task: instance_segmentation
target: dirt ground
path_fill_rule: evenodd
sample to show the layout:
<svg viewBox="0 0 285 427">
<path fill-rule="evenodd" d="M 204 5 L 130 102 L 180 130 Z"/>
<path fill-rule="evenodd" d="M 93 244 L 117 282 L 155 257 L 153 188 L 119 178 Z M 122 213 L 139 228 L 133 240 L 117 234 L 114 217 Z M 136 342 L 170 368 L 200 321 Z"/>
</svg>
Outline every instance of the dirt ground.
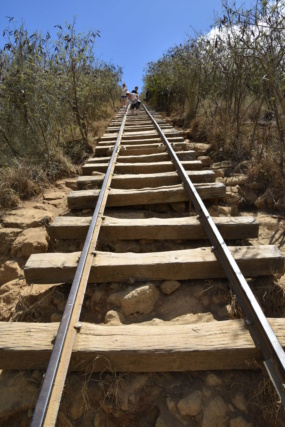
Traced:
<svg viewBox="0 0 285 427">
<path fill-rule="evenodd" d="M 73 373 L 68 376 L 56 426 L 63 427 L 77 426 L 96 427 L 178 427 L 182 426 L 223 427 L 264 427 L 285 426 L 285 417 L 273 387 L 264 369 L 253 371 L 195 372 L 173 373 L 115 373 L 106 361 L 106 370 L 99 374 L 90 373 L 84 374 Z M 50 322 L 60 321 L 69 289 L 69 285 L 26 285 L 23 274 L 23 268 L 29 254 L 37 251 L 58 250 L 67 251 L 80 249 L 80 245 L 72 240 L 64 243 L 53 242 L 47 237 L 48 224 L 55 216 L 67 213 L 66 195 L 75 184 L 72 180 L 58 182 L 56 187 L 45 191 L 37 200 L 22 203 L 20 207 L 10 212 L 4 212 L 1 218 L 0 236 L 6 249 L 2 250 L 0 277 L 0 321 Z M 82 321 L 100 323 L 112 325 L 138 323 L 157 325 L 167 322 L 175 324 L 207 322 L 214 322 L 239 316 L 240 311 L 226 280 L 193 281 L 190 287 L 186 281 L 177 283 L 170 291 L 163 290 L 161 283 L 153 282 L 154 287 L 159 290 L 151 307 L 145 306 L 136 312 L 136 306 L 124 312 L 118 298 L 130 284 L 114 283 L 107 285 L 89 285 L 85 300 Z M 30 425 L 34 405 L 43 380 L 44 372 L 36 371 L 22 372 L 2 371 L 0 377 L 0 426 L 23 427 Z M 254 291 L 267 316 L 284 317 L 285 310 L 284 287 L 284 277 L 253 279 Z M 285 217 L 256 211 L 246 212 L 239 211 L 240 215 L 254 215 L 260 224 L 259 238 L 251 240 L 251 244 L 275 244 L 285 254 L 284 238 Z M 155 248 L 155 242 L 113 242 L 111 249 L 117 251 L 131 250 L 137 252 L 143 243 L 145 251 Z M 163 250 L 180 248 L 182 243 L 167 242 Z M 23 231 L 37 228 L 37 236 L 23 236 Z M 142 283 L 130 283 L 133 288 L 140 288 Z M 11 229 L 12 235 L 7 236 L 6 229 Z M 35 212 L 40 212 L 36 219 Z"/>
</svg>

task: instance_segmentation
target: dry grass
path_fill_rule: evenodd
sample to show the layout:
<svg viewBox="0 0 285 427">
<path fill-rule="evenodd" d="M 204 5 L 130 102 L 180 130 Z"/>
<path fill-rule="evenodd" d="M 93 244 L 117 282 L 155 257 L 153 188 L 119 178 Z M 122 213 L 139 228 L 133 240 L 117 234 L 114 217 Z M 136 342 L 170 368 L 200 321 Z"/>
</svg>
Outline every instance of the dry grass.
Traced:
<svg viewBox="0 0 285 427">
<path fill-rule="evenodd" d="M 268 376 L 268 375 L 264 368 L 263 376 L 257 387 L 252 390 L 252 395 L 251 404 L 257 406 L 259 411 L 267 425 L 271 427 L 280 427 L 279 420 L 279 416 L 281 412 L 281 402 L 279 397 L 274 387 L 272 382 Z"/>
</svg>

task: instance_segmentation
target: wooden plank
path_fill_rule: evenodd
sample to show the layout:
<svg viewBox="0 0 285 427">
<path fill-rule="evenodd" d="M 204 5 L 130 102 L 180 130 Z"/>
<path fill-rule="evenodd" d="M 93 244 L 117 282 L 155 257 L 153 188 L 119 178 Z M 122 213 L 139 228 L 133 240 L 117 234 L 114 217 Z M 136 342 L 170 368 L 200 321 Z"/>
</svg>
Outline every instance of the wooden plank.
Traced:
<svg viewBox="0 0 285 427">
<path fill-rule="evenodd" d="M 153 188 L 131 189 L 110 189 L 109 192 L 107 202 L 107 207 L 131 206 L 153 204 L 167 203 L 184 202 L 190 200 L 182 185 L 177 185 L 175 186 L 167 186 L 151 189 Z M 100 190 L 79 190 L 70 192 L 67 199 L 69 209 L 83 209 L 94 208 L 97 202 Z M 222 183 L 210 183 L 206 184 L 194 184 L 195 187 L 200 196 L 203 200 L 219 198 L 225 197 L 226 193 L 226 186 Z"/>
<path fill-rule="evenodd" d="M 182 280 L 224 278 L 225 274 L 220 264 L 209 247 L 173 251 L 146 253 L 123 253 L 97 252 L 93 262 L 89 279 L 89 283 L 116 282 L 127 281 L 131 278 L 141 281 L 150 280 Z M 79 257 L 81 252 L 69 253 L 71 254 L 59 253 L 32 254 L 26 264 L 24 270 L 27 283 L 47 284 L 58 283 L 72 283 Z M 229 247 L 243 274 L 247 277 L 252 277 L 284 273 L 284 257 L 277 247 L 270 245 L 259 246 Z"/>
<path fill-rule="evenodd" d="M 166 153 L 160 153 L 144 155 L 137 156 L 137 155 L 133 156 L 129 155 L 127 159 L 123 156 L 122 156 L 124 149 L 117 159 L 117 163 L 123 162 L 124 164 L 125 162 L 132 163 L 150 163 L 155 162 L 170 161 L 169 155 Z M 193 160 L 197 159 L 196 158 L 196 152 L 192 150 L 178 150 L 177 149 L 176 154 L 180 161 Z M 88 164 L 93 162 L 93 158 L 88 160 Z M 162 149 L 164 149 L 164 146 L 162 146 Z"/>
<path fill-rule="evenodd" d="M 101 145 L 97 145 L 95 151 L 96 155 L 108 155 L 112 153 L 114 146 L 115 145 L 105 145 L 107 146 Z M 146 144 L 142 144 L 142 146 L 136 146 L 137 150 L 139 148 L 142 150 L 144 147 L 147 152 L 147 150 Z M 157 143 L 163 143 L 159 140 L 154 140 L 156 141 L 151 140 L 150 142 L 152 143 L 156 142 Z M 172 143 L 179 142 L 180 145 L 180 140 L 174 139 L 173 138 Z M 131 149 L 132 148 L 127 148 L 127 146 L 125 146 L 126 148 L 126 150 L 130 151 Z M 147 149 L 149 150 L 150 150 L 151 147 Z M 175 145 L 173 148 L 175 149 Z"/>
<path fill-rule="evenodd" d="M 70 370 L 75 371 L 84 371 L 92 368 L 92 372 L 101 372 L 110 370 L 118 372 L 171 372 L 205 370 L 250 369 L 259 369 L 262 365 L 262 356 L 260 350 L 256 348 L 248 330 L 242 320 L 228 320 L 188 325 L 171 325 L 165 324 L 157 326 L 133 325 L 112 326 L 96 325 L 82 322 L 82 327 L 75 340 L 71 361 Z M 17 370 L 23 370 L 46 369 L 52 349 L 52 343 L 57 332 L 59 323 L 42 323 L 0 322 L 0 369 Z M 282 347 L 285 348 L 285 338 L 284 333 L 285 319 L 268 319 Z"/>
<path fill-rule="evenodd" d="M 167 172 L 169 173 L 149 174 L 133 174 L 115 175 L 112 180 L 111 185 L 112 188 L 116 188 L 129 189 L 133 188 L 156 187 L 167 185 L 176 185 L 182 181 L 176 172 Z M 99 176 L 80 176 L 77 181 L 77 188 L 80 190 L 88 188 L 101 188 L 104 177 L 104 175 Z M 193 183 L 198 183 L 215 182 L 215 173 L 211 170 L 203 170 L 201 171 L 188 171 L 187 174 Z"/>
<path fill-rule="evenodd" d="M 195 240 L 207 238 L 204 230 L 199 221 L 196 217 L 170 218 L 161 219 L 159 218 L 137 219 L 105 217 L 100 232 L 100 238 L 105 239 L 133 240 L 140 239 L 160 240 L 171 239 Z M 258 233 L 259 225 L 254 217 L 214 217 L 213 220 L 221 233 L 224 239 L 233 239 L 254 238 L 258 237 Z M 91 221 L 91 217 L 81 217 L 59 216 L 52 222 L 48 228 L 49 234 L 53 239 L 76 239 L 83 240 L 86 236 Z"/>
<path fill-rule="evenodd" d="M 119 158 L 115 168 L 115 173 L 121 174 L 132 173 L 140 174 L 153 173 L 169 172 L 174 170 L 174 166 L 172 162 L 161 162 L 157 163 L 153 162 L 149 163 L 129 163 L 127 158 Z M 90 175 L 94 172 L 98 172 L 105 173 L 108 167 L 108 163 L 96 163 L 92 164 L 85 164 L 82 168 L 82 175 Z M 191 161 L 183 161 L 181 162 L 185 170 L 201 170 L 203 166 L 201 160 L 193 160 Z"/>
<path fill-rule="evenodd" d="M 120 150 L 119 155 L 120 157 L 133 156 L 137 158 L 138 160 L 139 156 L 148 156 L 153 155 L 164 154 L 163 160 L 169 160 L 169 156 L 167 153 L 166 147 L 162 144 L 158 144 L 155 146 L 152 144 L 145 144 L 143 145 L 123 145 Z M 178 144 L 173 144 L 173 149 L 175 152 L 179 151 L 186 150 L 187 146 L 186 145 Z M 192 155 L 192 159 L 196 158 L 196 153 L 195 152 L 195 157 L 193 156 Z"/>
</svg>

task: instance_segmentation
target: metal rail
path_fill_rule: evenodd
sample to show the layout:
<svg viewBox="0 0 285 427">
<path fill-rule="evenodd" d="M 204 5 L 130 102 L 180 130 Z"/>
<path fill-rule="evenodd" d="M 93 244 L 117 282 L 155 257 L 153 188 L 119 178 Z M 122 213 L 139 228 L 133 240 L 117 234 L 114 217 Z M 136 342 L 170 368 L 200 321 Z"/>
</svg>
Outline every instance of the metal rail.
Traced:
<svg viewBox="0 0 285 427">
<path fill-rule="evenodd" d="M 64 385 L 70 360 L 72 353 L 73 344 L 77 333 L 80 332 L 81 325 L 79 322 L 82 306 L 92 262 L 95 255 L 95 249 L 101 225 L 103 215 L 107 199 L 107 195 L 119 150 L 126 119 L 128 109 L 123 117 L 122 122 L 114 148 L 102 186 L 83 248 L 69 294 L 61 322 L 60 323 L 55 342 L 51 355 L 39 397 L 37 401 L 31 425 L 31 427 L 51 426 L 55 425 L 59 408 Z"/>
<path fill-rule="evenodd" d="M 221 263 L 245 315 L 245 325 L 249 330 L 257 348 L 261 348 L 260 349 L 264 358 L 264 364 L 280 398 L 284 409 L 285 407 L 285 353 L 249 286 L 211 217 L 196 189 L 189 178 L 169 142 L 159 126 L 144 104 L 144 108 L 164 142 L 178 174 L 182 180 L 185 190 L 194 206 L 199 219 L 203 226 L 212 245 L 212 249 L 220 263 Z"/>
</svg>

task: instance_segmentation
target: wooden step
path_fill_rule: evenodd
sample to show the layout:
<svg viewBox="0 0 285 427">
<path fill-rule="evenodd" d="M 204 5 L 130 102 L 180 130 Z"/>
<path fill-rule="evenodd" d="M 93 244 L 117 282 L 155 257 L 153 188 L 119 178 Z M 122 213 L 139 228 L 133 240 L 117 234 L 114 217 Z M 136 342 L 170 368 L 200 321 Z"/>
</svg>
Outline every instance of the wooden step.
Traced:
<svg viewBox="0 0 285 427">
<path fill-rule="evenodd" d="M 169 155 L 166 153 L 160 153 L 136 156 L 128 156 L 127 160 L 126 158 L 123 154 L 124 149 L 123 151 L 122 149 L 117 160 L 117 163 L 123 162 L 134 163 L 145 163 L 160 162 L 169 161 Z M 181 162 L 182 161 L 191 160 L 195 160 L 196 158 L 196 152 L 193 150 L 177 150 L 175 153 Z M 94 162 L 94 158 L 92 158 L 87 161 L 87 164 Z M 160 146 L 163 148 L 164 150 L 164 146 Z"/>
<path fill-rule="evenodd" d="M 186 325 L 129 325 L 115 326 L 95 325 L 83 322 L 80 331 L 76 336 L 71 359 L 70 371 L 85 371 L 91 368 L 93 372 L 102 372 L 110 370 L 114 372 L 170 372 L 206 370 L 245 369 L 259 369 L 262 365 L 262 356 L 260 350 L 255 346 L 248 330 L 242 320 L 230 320 Z M 59 323 L 42 323 L 0 322 L 0 369 L 17 370 L 25 370 L 46 369 Z M 282 347 L 285 347 L 285 338 L 284 333 L 285 319 L 268 319 Z"/>
<path fill-rule="evenodd" d="M 169 159 L 166 148 L 163 144 L 159 144 L 155 145 L 151 144 L 144 144 L 142 145 L 125 145 L 121 146 L 119 153 L 119 157 L 133 156 L 139 159 L 139 156 L 146 156 L 155 155 L 164 154 L 164 161 Z M 177 144 L 173 144 L 172 147 L 175 152 L 182 151 L 187 149 L 187 145 Z M 196 159 L 196 152 L 194 157 L 192 154 L 192 159 Z"/>
<path fill-rule="evenodd" d="M 135 150 L 133 149 L 138 149 L 145 150 L 147 155 L 147 150 L 153 152 L 155 152 L 153 143 L 157 143 L 158 145 L 162 144 L 162 140 L 150 140 L 151 146 L 147 146 L 149 145 L 147 144 L 136 145 L 135 147 L 130 147 L 126 145 L 124 145 L 124 149 L 128 151 Z M 96 147 L 95 154 L 98 155 L 102 156 L 104 155 L 108 155 L 112 153 L 114 148 L 114 145 L 97 145 Z M 175 150 L 181 150 L 181 147 L 187 148 L 186 144 L 182 143 L 178 141 L 173 141 L 173 148 Z M 179 142 L 179 144 L 174 145 L 175 142 Z"/>
<path fill-rule="evenodd" d="M 181 183 L 181 179 L 176 172 L 167 172 L 169 173 L 151 174 L 132 174 L 114 175 L 111 183 L 111 187 L 125 189 L 151 187 L 159 187 L 165 185 L 176 185 Z M 104 177 L 103 175 L 99 176 L 94 176 L 80 176 L 77 181 L 77 188 L 80 190 L 88 188 L 101 188 Z M 187 174 L 193 183 L 198 183 L 215 182 L 215 173 L 210 170 L 203 170 L 201 171 L 188 171 Z"/>
<path fill-rule="evenodd" d="M 174 251 L 147 253 L 123 253 L 97 252 L 90 272 L 89 283 L 118 282 L 127 281 L 131 278 L 138 281 L 153 280 L 183 280 L 225 278 L 225 274 L 222 267 L 209 247 Z M 71 283 L 73 279 L 81 252 L 73 253 L 48 253 L 31 255 L 26 264 L 24 270 L 27 283 L 45 284 L 62 283 Z M 270 245 L 259 246 L 229 247 L 236 261 L 245 277 L 252 277 L 284 273 L 284 257 L 277 247 Z"/>
<path fill-rule="evenodd" d="M 127 158 L 118 158 L 115 168 L 115 173 L 122 174 L 128 174 L 126 173 L 135 174 L 158 173 L 173 171 L 174 169 L 173 163 L 169 161 L 156 163 L 155 162 L 147 163 L 129 163 Z M 105 173 L 108 167 L 108 163 L 87 163 L 82 168 L 82 174 L 86 176 L 86 175 L 90 175 L 94 172 L 98 172 Z M 185 170 L 201 170 L 203 166 L 201 160 L 194 160 L 192 161 L 181 161 L 182 164 Z"/>
<path fill-rule="evenodd" d="M 190 200 L 189 197 L 181 184 L 174 186 L 168 186 L 151 189 L 147 188 L 137 189 L 132 190 L 126 189 L 110 189 L 107 201 L 107 207 L 111 207 L 144 205 L 166 203 L 184 202 Z M 82 209 L 95 208 L 100 190 L 79 190 L 70 192 L 67 199 L 69 209 Z M 205 184 L 194 184 L 195 187 L 200 196 L 204 200 L 209 199 L 222 198 L 226 196 L 226 186 L 222 183 L 209 183 Z"/>
<path fill-rule="evenodd" d="M 158 240 L 162 239 L 195 240 L 207 238 L 203 228 L 196 217 L 171 218 L 165 219 L 156 218 L 142 219 L 125 219 L 109 217 L 105 217 L 100 232 L 100 238 L 105 239 L 133 240 L 140 239 Z M 235 239 L 254 238 L 258 237 L 258 232 L 259 226 L 254 217 L 214 217 L 213 220 L 218 228 L 224 239 Z M 83 240 L 86 236 L 91 221 L 91 217 L 81 217 L 59 216 L 52 222 L 48 228 L 49 234 L 53 239 L 76 239 Z"/>
</svg>

